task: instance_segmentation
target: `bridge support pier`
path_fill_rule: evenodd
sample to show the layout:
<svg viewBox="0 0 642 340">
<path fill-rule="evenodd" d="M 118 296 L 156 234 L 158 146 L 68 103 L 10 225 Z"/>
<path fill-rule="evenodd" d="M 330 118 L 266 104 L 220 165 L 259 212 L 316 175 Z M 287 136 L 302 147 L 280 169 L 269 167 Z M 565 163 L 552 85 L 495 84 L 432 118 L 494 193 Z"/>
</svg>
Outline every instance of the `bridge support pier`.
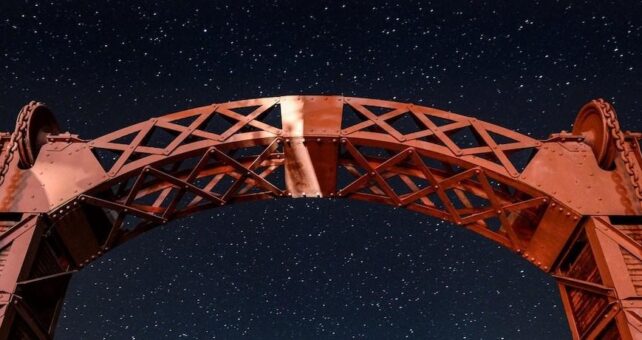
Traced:
<svg viewBox="0 0 642 340">
<path fill-rule="evenodd" d="M 575 339 L 642 339 L 642 246 L 639 242 L 642 238 L 642 223 L 634 218 L 592 216 L 587 218 L 578 230 L 575 237 L 563 255 L 554 274 L 557 279 L 563 303 L 571 331 Z"/>
<path fill-rule="evenodd" d="M 51 241 L 45 237 L 47 225 L 39 215 L 29 215 L 18 221 L 0 221 L 0 227 L 5 231 L 0 236 L 0 339 L 50 339 L 55 329 L 57 319 L 63 304 L 63 300 L 69 279 L 68 271 L 63 270 L 64 261 L 53 252 Z"/>
</svg>

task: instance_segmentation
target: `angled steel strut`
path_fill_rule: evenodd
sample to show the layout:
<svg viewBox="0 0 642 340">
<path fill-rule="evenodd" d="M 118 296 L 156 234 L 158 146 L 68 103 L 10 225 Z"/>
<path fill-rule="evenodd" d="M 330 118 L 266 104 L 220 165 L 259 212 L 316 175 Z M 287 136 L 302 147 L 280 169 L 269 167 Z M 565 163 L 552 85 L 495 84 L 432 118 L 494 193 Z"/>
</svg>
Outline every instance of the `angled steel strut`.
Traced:
<svg viewBox="0 0 642 340">
<path fill-rule="evenodd" d="M 604 100 L 592 100 L 580 110 L 572 131 L 553 134 L 548 140 L 540 140 L 476 119 L 423 106 L 379 100 L 333 96 L 288 96 L 214 104 L 154 118 L 88 141 L 69 133 L 61 133 L 52 113 L 41 103 L 31 102 L 20 112 L 15 132 L 0 134 L 0 339 L 51 339 L 71 275 L 107 251 L 163 223 L 206 209 L 245 201 L 286 197 L 326 197 L 358 199 L 401 207 L 448 221 L 499 243 L 556 278 L 573 338 L 642 339 L 642 196 L 640 134 L 621 131 L 614 109 Z"/>
</svg>

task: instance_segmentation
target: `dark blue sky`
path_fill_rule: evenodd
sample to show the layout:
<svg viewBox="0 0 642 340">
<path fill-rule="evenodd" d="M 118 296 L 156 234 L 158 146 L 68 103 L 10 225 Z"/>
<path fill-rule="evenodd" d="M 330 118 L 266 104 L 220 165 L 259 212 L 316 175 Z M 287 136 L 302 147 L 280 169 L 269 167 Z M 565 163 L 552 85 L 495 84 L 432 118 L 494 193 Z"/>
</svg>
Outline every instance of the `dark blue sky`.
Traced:
<svg viewBox="0 0 642 340">
<path fill-rule="evenodd" d="M 578 108 L 592 98 L 603 97 L 614 103 L 624 129 L 641 130 L 642 122 L 639 106 L 642 90 L 642 41 L 641 4 L 636 1 L 554 2 L 410 1 L 398 2 L 352 1 L 236 1 L 227 3 L 215 1 L 103 1 L 2 1 L 0 9 L 0 131 L 11 131 L 18 109 L 31 99 L 47 102 L 64 128 L 89 139 L 150 117 L 208 103 L 238 99 L 291 94 L 339 94 L 419 103 L 473 116 L 542 138 L 571 126 Z M 570 337 L 553 280 L 518 258 L 477 235 L 415 213 L 359 202 L 320 200 L 282 200 L 223 207 L 167 225 L 112 251 L 73 278 L 59 326 L 56 339 L 236 339 L 344 339 L 348 338 L 487 339 L 554 339 Z"/>
</svg>

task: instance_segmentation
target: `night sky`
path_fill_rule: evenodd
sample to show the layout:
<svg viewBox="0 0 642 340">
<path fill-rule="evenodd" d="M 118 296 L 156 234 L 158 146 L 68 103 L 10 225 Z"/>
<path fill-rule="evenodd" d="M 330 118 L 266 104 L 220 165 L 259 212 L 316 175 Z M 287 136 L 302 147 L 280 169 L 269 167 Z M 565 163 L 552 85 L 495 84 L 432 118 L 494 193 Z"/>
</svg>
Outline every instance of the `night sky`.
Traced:
<svg viewBox="0 0 642 340">
<path fill-rule="evenodd" d="M 65 129 L 89 139 L 157 115 L 215 102 L 292 94 L 339 94 L 418 103 L 476 117 L 541 138 L 570 127 L 578 109 L 591 98 L 602 97 L 614 103 L 624 129 L 642 130 L 640 107 L 642 88 L 642 3 L 635 1 L 556 2 L 408 1 L 400 2 L 282 1 L 223 2 L 179 1 L 80 1 L 22 2 L 1 0 L 0 13 L 0 131 L 12 131 L 17 112 L 29 99 L 48 103 Z M 554 281 L 518 257 L 475 234 L 422 215 L 385 206 L 342 200 L 299 199 L 256 202 L 224 207 L 167 224 L 108 253 L 73 277 L 55 339 L 395 339 L 558 339 L 570 336 Z"/>
</svg>

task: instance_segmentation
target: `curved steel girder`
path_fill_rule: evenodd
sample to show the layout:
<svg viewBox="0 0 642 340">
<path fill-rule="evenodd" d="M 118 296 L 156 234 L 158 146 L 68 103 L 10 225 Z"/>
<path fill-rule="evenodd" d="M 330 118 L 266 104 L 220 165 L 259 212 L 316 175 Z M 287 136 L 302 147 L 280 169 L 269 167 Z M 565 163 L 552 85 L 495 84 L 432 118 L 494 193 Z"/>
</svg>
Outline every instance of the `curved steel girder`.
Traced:
<svg viewBox="0 0 642 340">
<path fill-rule="evenodd" d="M 603 170 L 593 154 L 595 124 L 582 124 L 577 135 L 560 133 L 543 142 L 489 123 L 432 108 L 378 100 L 329 96 L 290 96 L 215 104 L 154 118 L 86 142 L 69 133 L 50 135 L 31 168 L 19 167 L 17 158 L 7 157 L 13 135 L 0 134 L 4 181 L 0 186 L 0 261 L 0 340 L 27 330 L 43 338 L 52 333 L 70 274 L 108 250 L 167 221 L 226 204 L 279 197 L 329 197 L 357 199 L 400 207 L 452 222 L 492 240 L 516 252 L 541 269 L 553 273 L 559 284 L 574 338 L 610 329 L 608 314 L 586 314 L 583 305 L 610 306 L 616 289 L 621 299 L 632 291 L 623 278 L 628 276 L 625 266 L 616 262 L 624 256 L 642 256 L 640 245 L 623 230 L 635 230 L 629 226 L 604 227 L 601 214 L 626 224 L 638 221 L 642 214 L 636 192 L 642 159 L 637 134 L 619 132 L 617 145 L 627 153 Z M 610 124 L 618 126 L 614 111 L 609 110 Z M 602 294 L 600 305 L 596 305 L 594 294 Z M 607 242 L 618 242 L 628 253 Z M 591 260 L 591 249 L 597 249 L 595 261 Z M 595 274 L 598 266 L 605 284 Z M 598 226 L 602 235 L 592 233 Z M 611 277 L 609 270 L 620 270 Z M 586 323 L 601 320 L 600 325 Z"/>
<path fill-rule="evenodd" d="M 532 233 L 535 224 L 519 225 L 520 231 L 513 230 L 519 226 L 509 222 L 509 217 L 533 221 L 538 219 L 538 207 L 547 202 L 547 198 L 532 190 L 519 190 L 520 184 L 488 172 L 479 167 L 462 168 L 443 161 L 441 168 L 426 165 L 425 156 L 421 151 L 411 147 L 400 149 L 381 149 L 395 153 L 389 158 L 365 156 L 359 151 L 360 146 L 348 138 L 340 140 L 320 139 L 307 143 L 324 144 L 340 151 L 335 167 L 346 171 L 337 177 L 345 183 L 334 183 L 336 189 L 326 196 L 346 197 L 403 207 L 462 225 L 511 248 L 520 249 L 524 245 L 517 233 Z M 263 150 L 255 155 L 234 158 L 228 155 L 229 151 L 222 147 L 210 147 L 191 157 L 193 161 L 186 167 L 181 164 L 187 158 L 177 158 L 144 167 L 127 181 L 121 181 L 110 190 L 103 188 L 94 191 L 101 199 L 89 193 L 83 198 L 99 206 L 120 211 L 114 224 L 121 227 L 125 217 L 120 213 L 127 207 L 142 220 L 140 226 L 128 226 L 126 231 L 116 231 L 105 245 L 110 247 L 139 233 L 160 222 L 217 206 L 251 200 L 279 197 L 322 197 L 325 191 L 293 192 L 286 188 L 284 177 L 275 176 L 280 169 L 282 174 L 288 160 L 284 151 L 293 142 L 275 138 L 270 142 L 256 139 L 252 146 L 264 146 Z M 498 219 L 492 228 L 485 220 Z M 119 207 L 106 203 L 115 202 Z M 188 201 L 184 196 L 189 193 Z"/>
<path fill-rule="evenodd" d="M 522 151 L 535 153 L 543 143 L 532 138 L 495 125 L 445 111 L 409 104 L 369 99 L 328 96 L 290 96 L 247 100 L 206 106 L 175 113 L 136 124 L 87 142 L 54 137 L 44 157 L 75 156 L 69 163 L 84 170 L 73 173 L 75 187 L 49 188 L 47 210 L 54 221 L 64 220 L 75 210 L 89 205 L 102 208 L 106 221 L 98 232 L 94 253 L 113 247 L 161 223 L 205 209 L 236 202 L 277 197 L 347 197 L 402 207 L 455 223 L 519 252 L 527 249 L 538 223 L 551 200 L 549 196 L 517 178 L 530 160 L 530 155 L 517 155 Z M 88 252 L 78 256 L 79 266 L 88 259 Z"/>
<path fill-rule="evenodd" d="M 140 162 L 126 166 L 132 154 L 166 156 L 172 154 L 190 138 L 199 139 L 204 144 L 188 143 L 195 147 L 225 143 L 238 143 L 250 138 L 271 137 L 313 137 L 317 136 L 350 137 L 363 140 L 374 145 L 387 144 L 393 145 L 404 144 L 430 150 L 438 158 L 450 159 L 453 163 L 466 163 L 477 164 L 499 174 L 517 177 L 520 171 L 508 156 L 520 150 L 536 148 L 542 146 L 540 141 L 508 129 L 472 118 L 432 108 L 410 104 L 370 99 L 326 96 L 291 96 L 245 100 L 200 107 L 171 114 L 133 125 L 98 138 L 88 144 L 93 147 L 116 151 L 123 153 L 108 171 L 112 177 L 136 168 Z M 162 147 L 150 147 L 145 139 L 149 138 L 153 129 L 160 129 L 177 134 L 176 138 Z M 217 127 L 202 128 L 212 118 L 220 118 L 230 123 L 228 128 Z M 282 120 L 264 120 L 266 114 L 280 106 Z M 242 133 L 249 129 L 256 131 L 249 136 Z M 116 142 L 129 136 L 128 144 Z M 176 123 L 191 118 L 190 124 Z M 350 120 L 351 110 L 356 114 L 355 120 Z M 412 122 L 402 122 L 410 118 Z"/>
<path fill-rule="evenodd" d="M 90 141 L 84 141 L 71 134 L 52 136 L 32 169 L 22 170 L 12 167 L 0 196 L 0 211 L 46 213 L 61 224 L 88 205 L 102 209 L 103 220 L 85 237 L 96 239 L 76 257 L 76 264 L 81 265 L 95 255 L 161 223 L 208 208 L 243 201 L 276 197 L 347 197 L 403 207 L 461 225 L 518 252 L 524 252 L 529 260 L 546 270 L 554 263 L 553 253 L 561 248 L 570 231 L 587 207 L 626 214 L 632 207 L 608 203 L 623 197 L 622 188 L 610 186 L 576 198 L 573 185 L 578 183 L 574 169 L 584 169 L 589 183 L 610 180 L 591 159 L 585 159 L 591 148 L 573 136 L 541 141 L 477 119 L 422 106 L 379 100 L 333 96 L 289 96 L 246 100 L 205 106 L 170 114 L 133 125 Z M 553 222 L 557 217 L 546 215 L 555 210 L 566 219 Z M 606 203 L 599 207 L 584 202 L 597 199 Z M 554 250 L 543 250 L 541 244 L 555 243 Z M 28 186 L 33 195 L 19 195 Z M 543 218 L 549 228 L 538 228 Z"/>
</svg>

